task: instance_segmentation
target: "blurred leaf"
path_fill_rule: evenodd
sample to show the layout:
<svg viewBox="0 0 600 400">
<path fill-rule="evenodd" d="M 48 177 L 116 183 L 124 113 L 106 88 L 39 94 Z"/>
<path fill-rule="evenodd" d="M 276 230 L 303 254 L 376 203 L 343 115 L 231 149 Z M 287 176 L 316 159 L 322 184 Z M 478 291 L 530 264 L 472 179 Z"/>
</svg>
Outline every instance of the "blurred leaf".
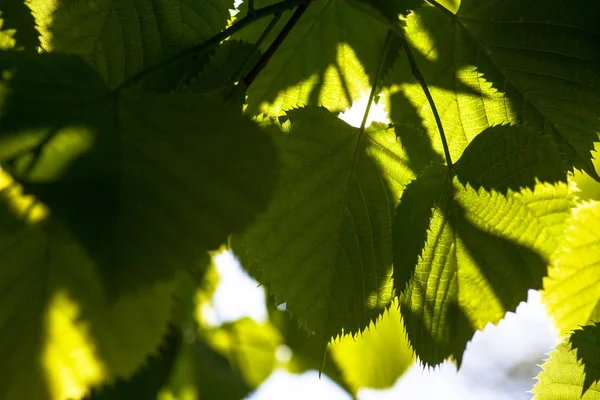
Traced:
<svg viewBox="0 0 600 400">
<path fill-rule="evenodd" d="M 0 162 L 25 185 L 27 191 L 50 207 L 53 217 L 63 221 L 95 260 L 101 264 L 103 277 L 111 290 L 170 276 L 177 269 L 185 268 L 204 254 L 204 250 L 218 247 L 230 233 L 241 231 L 268 202 L 277 174 L 276 154 L 270 138 L 238 110 L 220 101 L 194 94 L 160 95 L 145 93 L 110 94 L 90 68 L 73 56 L 53 55 L 37 57 L 11 52 L 1 61 L 12 76 L 3 82 L 6 89 L 0 123 L 2 127 Z M 39 66 L 48 71 L 46 76 L 39 78 Z"/>
<path fill-rule="evenodd" d="M 119 400 L 142 399 L 155 399 L 172 372 L 173 365 L 181 347 L 181 333 L 171 326 L 158 355 L 153 356 L 128 380 L 119 379 L 114 385 L 99 389 L 93 391 L 91 395 L 86 397 L 86 400 Z"/>
<path fill-rule="evenodd" d="M 171 312 L 171 296 L 175 285 L 172 280 L 143 286 L 136 291 L 108 299 L 99 278 L 97 266 L 74 240 L 62 222 L 48 218 L 48 210 L 30 196 L 23 195 L 21 188 L 2 171 L 0 247 L 4 261 L 0 270 L 0 354 L 3 360 L 0 382 L 0 397 L 7 399 L 55 399 L 78 398 L 85 394 L 89 387 L 112 381 L 116 377 L 129 377 L 157 347 L 163 337 Z"/>
</svg>

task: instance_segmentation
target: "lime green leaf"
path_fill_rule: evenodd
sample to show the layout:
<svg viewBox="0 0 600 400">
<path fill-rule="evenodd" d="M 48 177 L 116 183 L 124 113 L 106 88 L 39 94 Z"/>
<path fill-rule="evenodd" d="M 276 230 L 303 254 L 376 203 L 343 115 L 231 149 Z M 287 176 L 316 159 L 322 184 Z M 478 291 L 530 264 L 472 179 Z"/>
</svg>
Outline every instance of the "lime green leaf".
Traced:
<svg viewBox="0 0 600 400">
<path fill-rule="evenodd" d="M 525 300 L 528 288 L 540 288 L 550 256 L 559 245 L 572 202 L 567 184 L 560 182 L 560 164 L 554 165 L 548 161 L 558 157 L 553 146 L 545 146 L 546 139 L 532 132 L 514 127 L 490 128 L 470 145 L 456 165 L 456 177 L 449 176 L 447 167 L 435 164 L 422 176 L 408 185 L 397 209 L 393 227 L 394 253 L 394 284 L 398 291 L 404 291 L 401 306 L 409 338 L 421 361 L 429 365 L 437 365 L 450 355 L 460 363 L 465 346 L 475 330 L 482 329 L 489 322 L 496 323 L 509 311 L 514 311 L 519 303 Z M 534 147 L 539 146 L 540 151 L 521 155 L 519 144 L 528 133 L 532 136 L 525 141 Z M 532 187 L 532 177 L 550 176 L 559 181 L 553 186 L 549 183 L 539 183 Z M 499 180 L 498 170 L 504 171 L 505 180 Z M 496 186 L 504 190 L 485 190 Z M 519 163 L 507 161 L 519 158 Z M 474 166 L 481 168 L 473 174 Z"/>
<path fill-rule="evenodd" d="M 599 382 L 600 378 L 600 326 L 595 323 L 591 325 L 587 325 L 574 331 L 551 352 L 549 357 L 542 366 L 542 371 L 537 377 L 538 381 L 532 392 L 535 400 L 575 399 L 588 400 L 594 400 L 599 398 L 600 388 Z"/>
<path fill-rule="evenodd" d="M 390 233 L 393 209 L 405 184 L 413 175 L 406 167 L 404 156 L 392 130 L 381 124 L 372 125 L 361 137 L 359 129 L 351 127 L 324 109 L 311 107 L 287 112 L 286 116 L 280 118 L 282 131 L 276 129 L 273 134 L 280 146 L 283 168 L 280 185 L 267 212 L 243 234 L 233 238 L 233 249 L 240 258 L 244 267 L 268 286 L 279 302 L 287 302 L 287 309 L 320 340 L 325 341 L 342 333 L 354 334 L 366 328 L 391 302 L 391 264 Z"/>
<path fill-rule="evenodd" d="M 207 334 L 208 341 L 217 352 L 227 357 L 231 366 L 239 373 L 250 387 L 257 388 L 271 373 L 276 365 L 275 351 L 282 342 L 281 334 L 269 323 L 260 324 L 249 318 L 244 318 L 231 323 L 227 323 Z"/>
<path fill-rule="evenodd" d="M 205 40 L 225 28 L 229 15 L 228 9 L 233 7 L 233 0 L 170 0 L 157 2 L 150 0 L 123 0 L 117 1 L 107 0 L 93 1 L 67 0 L 56 2 L 41 0 L 32 0 L 28 2 L 40 27 L 42 46 L 46 49 L 80 56 L 94 66 L 110 87 L 115 87 L 141 70 L 165 60 L 172 56 Z M 174 76 L 171 80 L 176 82 L 179 76 Z"/>
<path fill-rule="evenodd" d="M 600 203 L 596 202 L 584 204 L 573 210 L 573 214 L 570 226 L 567 232 L 566 239 L 555 256 L 547 278 L 544 283 L 542 298 L 561 333 L 565 333 L 591 321 L 600 321 Z"/>
<path fill-rule="evenodd" d="M 333 344 L 331 348 L 332 356 L 355 394 L 362 388 L 384 389 L 393 386 L 397 380 L 413 363 L 413 352 L 406 339 L 406 334 L 397 301 L 395 301 L 386 312 L 359 337 L 355 338 L 348 336 L 343 337 L 339 342 Z"/>
<path fill-rule="evenodd" d="M 554 8 L 536 0 L 518 1 L 493 0 L 489 1 L 463 0 L 455 13 L 438 5 L 419 9 L 406 19 L 406 36 L 416 51 L 417 63 L 428 84 L 433 87 L 432 94 L 446 129 L 452 155 L 456 160 L 470 140 L 488 126 L 504 123 L 527 122 L 555 139 L 569 168 L 576 167 L 599 179 L 592 165 L 590 152 L 597 137 L 595 133 L 600 129 L 600 88 L 596 79 L 600 66 L 599 25 L 595 17 L 600 11 L 600 4 L 583 0 L 558 4 Z M 419 110 L 437 151 L 441 149 L 430 108 L 420 88 L 411 77 L 408 64 L 404 61 L 398 63 L 395 73 L 388 75 L 395 80 L 408 82 L 396 86 Z"/>
<path fill-rule="evenodd" d="M 97 267 L 60 222 L 48 218 L 48 210 L 29 196 L 23 196 L 21 188 L 2 172 L 0 247 L 4 261 L 0 270 L 0 288 L 2 309 L 0 313 L 0 353 L 4 362 L 0 384 L 3 398 L 59 399 L 80 398 L 92 386 L 111 381 L 117 377 L 129 377 L 157 347 L 163 337 L 170 314 L 174 282 L 166 280 L 157 284 L 140 287 L 137 291 L 108 299 L 105 290 L 100 281 Z"/>
<path fill-rule="evenodd" d="M 298 22 L 272 58 L 248 90 L 248 113 L 253 114 L 265 112 L 271 115 L 282 115 L 286 110 L 306 104 L 321 105 L 333 111 L 341 111 L 348 107 L 368 90 L 382 54 L 387 28 L 386 24 L 376 18 L 365 13 L 345 0 L 324 0 L 311 2 L 307 10 Z M 254 34 L 251 39 L 240 38 L 254 43 Z"/>
<path fill-rule="evenodd" d="M 15 31 L 7 28 L 2 18 L 2 14 L 0 12 L 0 51 L 13 49 L 16 45 L 16 41 L 14 37 Z"/>
</svg>

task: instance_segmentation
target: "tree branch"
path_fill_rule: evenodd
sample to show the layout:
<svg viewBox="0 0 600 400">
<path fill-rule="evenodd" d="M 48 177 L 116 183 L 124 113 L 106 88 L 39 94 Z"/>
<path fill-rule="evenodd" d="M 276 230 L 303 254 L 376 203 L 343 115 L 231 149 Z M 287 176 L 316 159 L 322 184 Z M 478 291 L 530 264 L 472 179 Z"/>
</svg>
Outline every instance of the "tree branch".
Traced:
<svg viewBox="0 0 600 400">
<path fill-rule="evenodd" d="M 283 0 L 281 2 L 255 10 L 234 23 L 229 27 L 210 38 L 204 42 L 183 51 L 173 56 L 168 59 L 151 66 L 137 73 L 126 80 L 113 91 L 117 92 L 126 88 L 141 79 L 145 76 L 162 68 L 180 59 L 196 54 L 201 54 L 251 24 L 265 17 L 288 10 L 297 6 L 307 5 L 310 0 Z"/>
<path fill-rule="evenodd" d="M 243 79 L 243 83 L 247 89 L 266 65 L 274 54 L 306 10 L 308 6 L 308 2 L 305 3 L 298 6 L 298 7 L 270 46 L 254 66 Z"/>
</svg>

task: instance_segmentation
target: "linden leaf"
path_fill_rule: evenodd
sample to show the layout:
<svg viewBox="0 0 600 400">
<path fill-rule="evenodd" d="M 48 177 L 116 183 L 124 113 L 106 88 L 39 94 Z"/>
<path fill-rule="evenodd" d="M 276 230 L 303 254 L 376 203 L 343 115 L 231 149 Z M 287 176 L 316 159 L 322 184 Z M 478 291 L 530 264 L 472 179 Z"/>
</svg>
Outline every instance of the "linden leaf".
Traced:
<svg viewBox="0 0 600 400">
<path fill-rule="evenodd" d="M 281 149 L 282 171 L 280 184 L 266 213 L 242 234 L 234 237 L 232 243 L 233 249 L 246 269 L 268 286 L 279 302 L 286 302 L 288 310 L 320 340 L 325 341 L 340 334 L 354 334 L 366 328 L 391 302 L 391 262 L 390 233 L 393 211 L 404 185 L 413 174 L 405 167 L 405 157 L 392 131 L 382 124 L 371 125 L 362 135 L 359 129 L 351 127 L 323 108 L 310 107 L 287 112 L 285 117 L 280 118 L 281 125 L 274 129 L 273 136 Z"/>
</svg>

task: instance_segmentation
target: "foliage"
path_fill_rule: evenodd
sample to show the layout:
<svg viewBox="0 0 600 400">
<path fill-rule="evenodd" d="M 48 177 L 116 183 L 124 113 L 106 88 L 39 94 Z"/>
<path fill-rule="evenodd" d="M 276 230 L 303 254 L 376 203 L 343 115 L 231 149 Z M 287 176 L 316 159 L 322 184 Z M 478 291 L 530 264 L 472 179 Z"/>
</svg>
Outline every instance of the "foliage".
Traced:
<svg viewBox="0 0 600 400">
<path fill-rule="evenodd" d="M 278 367 L 295 373 L 318 368 L 355 397 L 362 387 L 389 388 L 415 360 L 432 368 L 450 358 L 460 365 L 466 346 L 476 331 L 514 311 L 530 289 L 542 290 L 542 297 L 564 337 L 544 365 L 533 391 L 538 399 L 597 398 L 600 285 L 600 206 L 596 201 L 580 201 L 574 178 L 582 172 L 599 182 L 592 155 L 600 130 L 600 3 L 593 0 L 397 0 L 244 0 L 232 16 L 233 2 L 224 0 L 52 0 L 0 0 L 0 319 L 0 399 L 80 399 L 84 398 L 239 399 L 253 391 Z M 210 257 L 225 245 L 234 251 L 247 271 L 268 289 L 270 310 L 268 321 L 239 320 L 213 326 L 205 314 L 218 279 Z M 362 125 L 353 128 L 337 114 L 368 95 Z M 375 102 L 386 109 L 390 120 L 366 124 Z M 279 356 L 283 348 L 292 353 L 288 360 Z"/>
</svg>

